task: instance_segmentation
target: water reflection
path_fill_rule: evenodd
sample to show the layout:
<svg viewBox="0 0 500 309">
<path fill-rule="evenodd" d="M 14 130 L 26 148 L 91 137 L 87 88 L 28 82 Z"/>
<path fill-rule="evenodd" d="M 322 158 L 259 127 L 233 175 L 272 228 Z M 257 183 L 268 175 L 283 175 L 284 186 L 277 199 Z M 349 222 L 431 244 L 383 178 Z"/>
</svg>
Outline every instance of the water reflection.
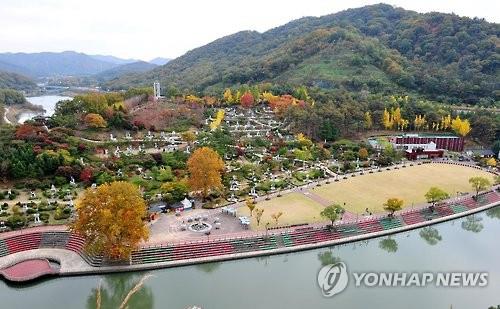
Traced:
<svg viewBox="0 0 500 309">
<path fill-rule="evenodd" d="M 333 255 L 333 251 L 331 249 L 328 251 L 326 251 L 318 253 L 318 259 L 321 263 L 321 266 L 325 266 L 330 264 L 334 264 L 342 261 L 341 260 L 339 257 Z"/>
<path fill-rule="evenodd" d="M 144 277 L 145 274 L 135 273 L 108 274 L 101 283 L 96 283 L 96 288 L 92 289 L 90 294 L 87 298 L 87 309 L 94 309 L 98 308 L 105 309 L 130 308 L 152 309 L 154 306 L 154 298 L 150 287 L 145 285 L 138 285 Z M 126 306 L 122 306 L 127 297 Z M 135 293 L 133 289 L 137 289 Z M 100 302 L 100 306 L 96 305 Z M 100 294 L 99 291 L 99 284 L 100 286 Z"/>
<path fill-rule="evenodd" d="M 432 246 L 437 244 L 438 242 L 442 240 L 442 238 L 437 229 L 433 227 L 424 227 L 419 233 L 420 237 L 425 240 L 428 244 Z"/>
<path fill-rule="evenodd" d="M 491 218 L 493 218 L 500 219 L 500 207 L 495 207 L 486 211 L 486 215 Z"/>
<path fill-rule="evenodd" d="M 466 217 L 464 221 L 461 224 L 462 229 L 475 233 L 479 233 L 483 230 L 484 226 L 481 222 L 483 219 L 480 217 L 475 215 L 471 215 L 471 216 Z"/>
<path fill-rule="evenodd" d="M 397 252 L 398 248 L 398 244 L 395 239 L 393 239 L 389 237 L 389 238 L 384 239 L 379 242 L 379 248 L 381 248 L 383 250 L 388 252 L 389 253 L 393 253 Z"/>
<path fill-rule="evenodd" d="M 222 262 L 209 262 L 211 263 L 207 263 L 195 265 L 196 268 L 206 273 L 212 273 L 217 270 L 220 267 L 221 263 Z"/>
</svg>

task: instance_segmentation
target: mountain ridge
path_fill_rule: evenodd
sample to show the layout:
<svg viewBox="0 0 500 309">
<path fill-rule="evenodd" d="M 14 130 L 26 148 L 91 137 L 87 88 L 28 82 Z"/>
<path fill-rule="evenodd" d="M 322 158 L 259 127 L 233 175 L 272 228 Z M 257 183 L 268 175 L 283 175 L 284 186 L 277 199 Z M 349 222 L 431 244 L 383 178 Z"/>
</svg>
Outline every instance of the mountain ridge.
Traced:
<svg viewBox="0 0 500 309">
<path fill-rule="evenodd" d="M 126 75 L 105 85 L 112 89 L 122 89 L 136 84 L 147 85 L 158 79 L 167 87 L 174 87 L 181 90 L 220 95 L 223 88 L 241 84 L 266 82 L 319 87 L 324 90 L 346 88 L 351 91 L 367 89 L 371 92 L 382 92 L 399 91 L 416 92 L 436 100 L 475 102 L 481 99 L 498 102 L 498 65 L 499 25 L 482 20 L 441 13 L 419 13 L 383 4 L 378 4 L 344 11 L 319 17 L 303 17 L 262 33 L 254 31 L 243 31 L 220 38 L 206 45 L 196 48 L 160 67 L 146 73 Z"/>
</svg>

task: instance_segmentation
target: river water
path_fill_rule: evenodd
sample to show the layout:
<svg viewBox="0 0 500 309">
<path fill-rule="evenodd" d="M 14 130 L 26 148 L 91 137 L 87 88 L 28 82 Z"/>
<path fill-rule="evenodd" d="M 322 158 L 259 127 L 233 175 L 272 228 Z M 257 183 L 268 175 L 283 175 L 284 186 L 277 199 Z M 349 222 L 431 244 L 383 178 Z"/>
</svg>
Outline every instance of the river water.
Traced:
<svg viewBox="0 0 500 309">
<path fill-rule="evenodd" d="M 487 212 L 422 229 L 391 236 L 389 242 L 387 237 L 341 246 L 274 256 L 159 270 L 150 272 L 154 276 L 147 280 L 143 288 L 129 300 L 129 308 L 157 308 L 180 309 L 195 305 L 206 309 L 243 308 L 253 309 L 261 308 L 415 308 L 472 309 L 500 305 L 500 254 L 498 238 L 500 234 L 500 206 Z M 23 287 L 10 286 L 0 281 L 0 308 L 35 308 L 39 309 L 96 308 L 96 288 L 102 279 L 102 308 L 117 308 L 131 287 L 135 285 L 145 273 L 124 273 L 118 274 L 50 279 Z M 451 288 L 429 286 L 407 288 L 355 287 L 351 276 L 346 290 L 330 298 L 323 297 L 317 283 L 317 274 L 322 265 L 339 259 L 346 264 L 350 272 L 374 271 L 405 272 L 442 272 L 457 271 L 464 272 L 485 271 L 489 273 L 489 285 L 485 287 Z"/>
<path fill-rule="evenodd" d="M 45 109 L 45 113 L 43 115 L 47 116 L 51 116 L 55 110 L 56 103 L 62 100 L 67 100 L 72 99 L 71 97 L 52 95 L 46 95 L 48 96 L 27 97 L 27 101 L 35 105 L 41 105 Z M 18 121 L 19 123 L 23 123 L 27 120 L 37 115 L 41 115 L 41 113 L 31 112 L 25 112 L 20 114 Z"/>
</svg>

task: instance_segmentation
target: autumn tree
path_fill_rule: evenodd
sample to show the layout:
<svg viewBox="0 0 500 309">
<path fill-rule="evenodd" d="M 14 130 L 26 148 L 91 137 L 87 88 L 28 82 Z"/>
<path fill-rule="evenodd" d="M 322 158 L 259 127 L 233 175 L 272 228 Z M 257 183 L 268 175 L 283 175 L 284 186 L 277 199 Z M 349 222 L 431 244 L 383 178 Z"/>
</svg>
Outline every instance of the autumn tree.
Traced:
<svg viewBox="0 0 500 309">
<path fill-rule="evenodd" d="M 255 208 L 256 218 L 257 224 L 259 227 L 261 219 L 264 212 L 264 209 L 260 208 L 256 209 Z"/>
<path fill-rule="evenodd" d="M 466 119 L 462 120 L 458 115 L 451 123 L 451 127 L 454 132 L 460 136 L 465 137 L 471 130 L 470 122 Z"/>
<path fill-rule="evenodd" d="M 228 103 L 234 103 L 234 99 L 231 89 L 227 88 L 224 93 L 223 96 L 225 102 Z"/>
<path fill-rule="evenodd" d="M 241 96 L 240 101 L 241 106 L 245 108 L 250 108 L 253 106 L 254 102 L 254 98 L 251 92 L 247 91 Z"/>
<path fill-rule="evenodd" d="M 448 198 L 449 198 L 449 194 L 443 190 L 437 187 L 431 187 L 425 195 L 427 202 L 432 204 L 431 208 L 435 207 L 435 203 L 439 202 Z"/>
<path fill-rule="evenodd" d="M 420 129 L 424 128 L 424 127 L 427 122 L 425 116 L 421 115 L 416 115 L 414 121 L 414 127 L 416 130 L 420 130 Z"/>
<path fill-rule="evenodd" d="M 272 219 L 275 220 L 276 225 L 278 225 L 279 218 L 283 215 L 283 212 L 276 212 L 278 213 L 273 213 L 271 216 Z"/>
<path fill-rule="evenodd" d="M 139 243 L 148 239 L 149 235 L 149 231 L 143 219 L 147 216 L 147 206 L 137 187 L 127 182 L 120 181 L 101 185 L 96 188 L 87 188 L 76 204 L 77 219 L 70 226 L 71 231 L 84 237 L 86 240 L 87 249 L 91 252 L 102 254 L 111 259 L 125 259 L 129 257 L 132 251 L 138 247 Z"/>
<path fill-rule="evenodd" d="M 360 159 L 365 160 L 367 159 L 369 154 L 368 153 L 367 149 L 365 148 L 360 148 L 358 152 L 358 155 Z"/>
<path fill-rule="evenodd" d="M 91 128 L 105 128 L 107 125 L 107 123 L 101 115 L 93 113 L 89 113 L 84 117 L 84 121 L 87 126 Z"/>
<path fill-rule="evenodd" d="M 251 217 L 254 210 L 256 206 L 253 200 L 249 198 L 247 198 L 245 203 L 247 207 L 248 208 L 250 213 L 250 217 Z"/>
<path fill-rule="evenodd" d="M 391 218 L 394 214 L 394 212 L 401 210 L 404 204 L 404 202 L 402 199 L 396 198 L 389 198 L 384 205 L 384 209 L 390 212 L 390 214 Z"/>
<path fill-rule="evenodd" d="M 382 120 L 382 125 L 383 125 L 385 129 L 392 129 L 394 122 L 391 113 L 386 109 L 385 108 L 383 113 Z"/>
<path fill-rule="evenodd" d="M 364 125 L 365 129 L 370 130 L 373 126 L 373 122 L 372 118 L 371 113 L 367 111 L 364 115 Z"/>
<path fill-rule="evenodd" d="M 491 183 L 487 178 L 479 176 L 474 176 L 476 177 L 471 177 L 469 180 L 469 182 L 473 188 L 476 192 L 476 197 L 478 196 L 479 192 L 486 189 L 490 186 L 491 186 Z"/>
<path fill-rule="evenodd" d="M 224 163 L 217 152 L 208 147 L 203 147 L 195 150 L 187 162 L 187 165 L 189 173 L 189 179 L 188 181 L 190 189 L 195 192 L 201 192 L 202 197 L 206 198 L 211 190 L 214 190 L 222 188 L 221 174 L 224 170 Z"/>
<path fill-rule="evenodd" d="M 497 163 L 496 159 L 492 157 L 493 158 L 489 158 L 487 161 L 486 159 L 486 164 L 491 167 L 495 167 L 497 164 Z"/>
<path fill-rule="evenodd" d="M 194 132 L 190 131 L 186 131 L 181 134 L 183 140 L 189 144 L 193 143 L 196 139 L 196 136 Z"/>
</svg>

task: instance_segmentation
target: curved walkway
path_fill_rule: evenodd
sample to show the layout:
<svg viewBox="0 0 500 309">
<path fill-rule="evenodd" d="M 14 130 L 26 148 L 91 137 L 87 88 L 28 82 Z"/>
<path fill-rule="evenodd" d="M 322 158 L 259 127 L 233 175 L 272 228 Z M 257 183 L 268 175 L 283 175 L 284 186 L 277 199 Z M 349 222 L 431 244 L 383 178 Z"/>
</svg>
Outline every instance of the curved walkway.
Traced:
<svg viewBox="0 0 500 309">
<path fill-rule="evenodd" d="M 142 248 L 133 252 L 131 259 L 120 264 L 106 262 L 100 257 L 87 254 L 83 249 L 83 239 L 65 232 L 42 231 L 11 236 L 0 240 L 0 270 L 23 261 L 34 259 L 53 259 L 61 264 L 60 275 L 93 274 L 97 273 L 129 271 L 161 268 L 178 266 L 291 252 L 350 242 L 392 234 L 458 218 L 489 209 L 500 205 L 500 193 L 496 191 L 483 192 L 477 199 L 466 197 L 459 200 L 454 199 L 439 205 L 432 212 L 428 207 L 397 213 L 392 219 L 385 216 L 372 217 L 354 222 L 336 224 L 333 229 L 322 226 L 309 226 L 275 230 L 266 235 L 262 233 L 246 237 L 239 237 Z"/>
</svg>

